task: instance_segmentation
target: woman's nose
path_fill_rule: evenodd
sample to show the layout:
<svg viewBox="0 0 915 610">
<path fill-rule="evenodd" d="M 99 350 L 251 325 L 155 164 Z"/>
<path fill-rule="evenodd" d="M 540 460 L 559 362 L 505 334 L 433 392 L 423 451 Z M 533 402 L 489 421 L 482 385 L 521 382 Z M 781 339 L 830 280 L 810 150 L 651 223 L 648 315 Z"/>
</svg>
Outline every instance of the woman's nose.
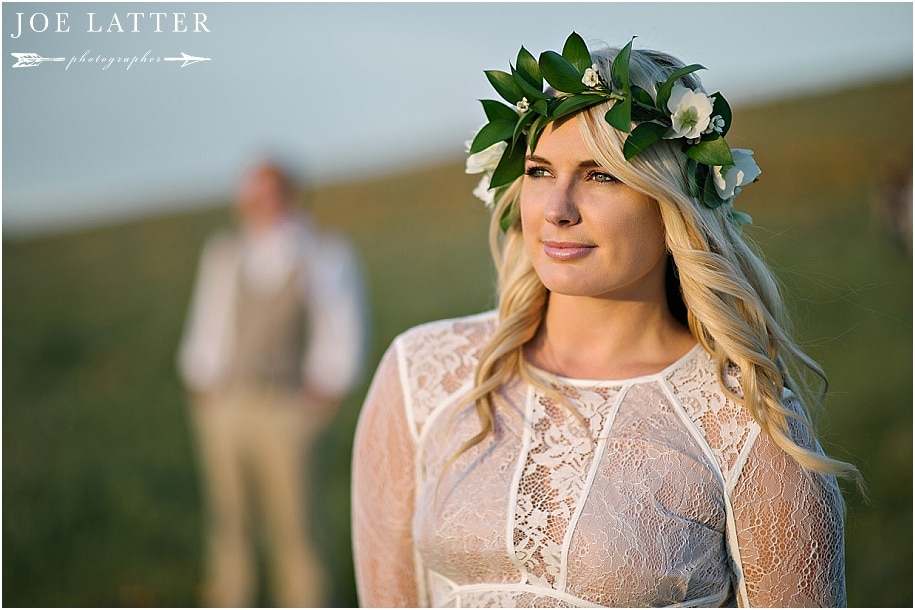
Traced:
<svg viewBox="0 0 915 610">
<path fill-rule="evenodd" d="M 581 217 L 573 195 L 573 189 L 569 186 L 557 185 L 550 194 L 545 211 L 546 220 L 553 225 L 561 227 L 572 226 L 576 225 L 581 221 Z"/>
</svg>

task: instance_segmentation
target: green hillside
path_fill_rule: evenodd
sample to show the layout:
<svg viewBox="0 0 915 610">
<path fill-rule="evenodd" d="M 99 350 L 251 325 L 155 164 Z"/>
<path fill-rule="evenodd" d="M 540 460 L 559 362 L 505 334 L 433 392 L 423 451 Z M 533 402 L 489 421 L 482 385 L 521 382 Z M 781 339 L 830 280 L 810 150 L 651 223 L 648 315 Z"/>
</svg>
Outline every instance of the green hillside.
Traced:
<svg viewBox="0 0 915 610">
<path fill-rule="evenodd" d="M 225 208 L 163 216 L 138 222 L 28 240 L 3 240 L 3 606 L 194 606 L 201 565 L 200 498 L 193 445 L 174 361 L 201 240 L 231 220 Z M 912 80 L 904 80 L 739 110 L 729 143 L 754 149 L 763 173 L 759 183 L 742 194 L 738 206 L 756 219 L 746 232 L 767 253 L 791 299 L 801 340 L 832 376 L 828 412 L 821 422 L 824 443 L 832 454 L 858 463 L 868 480 L 872 497 L 869 505 L 847 485 L 847 554 L 849 605 L 912 607 L 912 253 L 886 231 L 880 204 L 898 172 L 912 167 Z M 314 471 L 320 493 L 315 502 L 314 532 L 334 575 L 334 605 L 354 606 L 348 515 L 349 458 L 353 429 L 370 375 L 383 349 L 397 333 L 420 322 L 491 308 L 493 280 L 485 238 L 487 211 L 470 193 L 476 182 L 457 158 L 454 163 L 361 182 L 323 186 L 314 194 L 313 207 L 324 222 L 350 234 L 362 255 L 371 303 L 373 333 L 367 373 L 314 453 Z"/>
</svg>

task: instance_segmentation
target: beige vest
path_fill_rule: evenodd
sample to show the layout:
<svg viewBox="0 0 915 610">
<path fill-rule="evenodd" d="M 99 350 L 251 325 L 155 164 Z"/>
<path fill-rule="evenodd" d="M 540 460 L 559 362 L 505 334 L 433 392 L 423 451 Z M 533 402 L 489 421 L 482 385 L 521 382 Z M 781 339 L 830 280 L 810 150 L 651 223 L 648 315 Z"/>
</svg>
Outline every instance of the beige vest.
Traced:
<svg viewBox="0 0 915 610">
<path fill-rule="evenodd" d="M 302 360 L 304 352 L 307 313 L 301 299 L 298 270 L 292 272 L 279 291 L 266 294 L 257 293 L 247 286 L 239 264 L 237 282 L 235 328 L 235 348 L 232 360 L 231 386 L 257 391 L 278 391 L 295 392 L 300 388 L 302 381 Z"/>
</svg>

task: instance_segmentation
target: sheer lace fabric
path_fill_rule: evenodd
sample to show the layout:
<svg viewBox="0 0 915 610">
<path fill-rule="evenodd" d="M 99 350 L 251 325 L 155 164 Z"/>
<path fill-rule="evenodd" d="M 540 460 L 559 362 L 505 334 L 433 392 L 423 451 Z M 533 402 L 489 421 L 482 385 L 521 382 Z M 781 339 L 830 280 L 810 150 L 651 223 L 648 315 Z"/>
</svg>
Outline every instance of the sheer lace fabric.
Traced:
<svg viewBox="0 0 915 610">
<path fill-rule="evenodd" d="M 585 381 L 551 377 L 566 404 L 518 380 L 502 390 L 493 434 L 452 461 L 464 442 L 480 429 L 475 412 L 460 401 L 472 386 L 478 351 L 496 324 L 491 314 L 434 323 L 413 329 L 396 339 L 378 369 L 359 421 L 354 455 L 353 508 L 355 561 L 360 600 L 366 606 L 509 607 L 678 606 L 828 606 L 845 604 L 843 530 L 840 493 L 834 479 L 805 471 L 761 433 L 749 414 L 724 394 L 716 380 L 714 363 L 699 346 L 658 374 L 618 381 Z"/>
</svg>

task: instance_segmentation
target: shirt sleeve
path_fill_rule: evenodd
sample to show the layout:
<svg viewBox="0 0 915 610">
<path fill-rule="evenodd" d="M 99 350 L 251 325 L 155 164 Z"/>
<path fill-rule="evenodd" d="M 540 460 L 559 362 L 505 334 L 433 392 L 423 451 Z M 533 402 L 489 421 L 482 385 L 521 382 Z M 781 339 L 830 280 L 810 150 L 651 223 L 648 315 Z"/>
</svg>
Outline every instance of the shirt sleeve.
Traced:
<svg viewBox="0 0 915 610">
<path fill-rule="evenodd" d="M 237 251 L 234 240 L 229 234 L 217 234 L 206 242 L 201 254 L 194 287 L 177 358 L 179 372 L 186 386 L 194 391 L 205 391 L 213 389 L 223 381 L 227 372 L 228 356 L 231 352 L 234 339 L 232 325 L 237 277 Z"/>
<path fill-rule="evenodd" d="M 303 357 L 303 379 L 309 387 L 326 396 L 342 396 L 357 382 L 363 365 L 366 327 L 363 280 L 360 266 L 355 252 L 348 242 L 341 237 L 332 235 L 322 238 L 320 245 L 311 252 L 310 269 L 305 297 L 309 307 L 309 315 L 307 348 Z"/>
<path fill-rule="evenodd" d="M 835 478 L 805 469 L 774 443 L 768 435 L 760 433 L 751 449 L 733 494 L 733 506 L 741 567 L 746 587 L 746 598 L 740 599 L 741 605 L 764 607 L 840 607 L 846 605 L 843 507 L 841 494 Z M 792 424 L 795 439 L 804 447 L 816 447 L 815 441 L 797 425 Z"/>
<path fill-rule="evenodd" d="M 415 451 L 404 409 L 404 399 L 395 348 L 390 348 L 383 358 L 373 380 L 360 416 L 355 437 L 353 460 L 352 493 L 353 551 L 357 589 L 361 607 L 415 607 L 420 603 L 416 577 L 412 523 L 415 492 Z"/>
</svg>

